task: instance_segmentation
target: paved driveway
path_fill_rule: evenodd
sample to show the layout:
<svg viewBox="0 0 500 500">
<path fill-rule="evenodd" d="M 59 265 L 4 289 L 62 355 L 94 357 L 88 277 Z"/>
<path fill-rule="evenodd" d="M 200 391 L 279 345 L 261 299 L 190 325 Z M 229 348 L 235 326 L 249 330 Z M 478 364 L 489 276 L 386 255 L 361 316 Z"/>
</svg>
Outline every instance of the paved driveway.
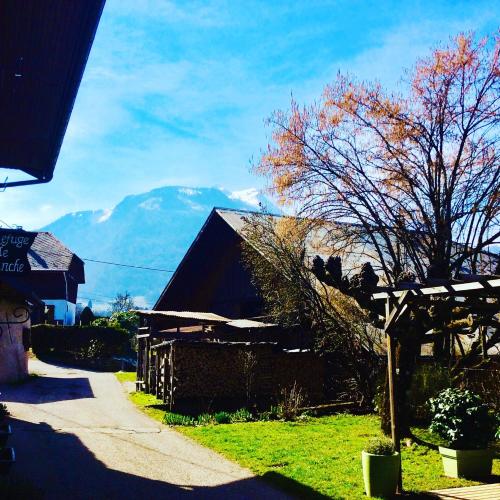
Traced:
<svg viewBox="0 0 500 500">
<path fill-rule="evenodd" d="M 6 402 L 13 416 L 13 431 L 12 442 L 16 449 L 17 461 L 11 472 L 11 478 L 26 478 L 43 492 L 43 499 L 131 499 L 168 498 L 284 498 L 284 496 L 252 476 L 249 472 L 209 450 L 191 441 L 165 426 L 161 426 L 138 411 L 127 398 L 121 385 L 112 374 L 55 366 L 31 360 L 31 371 L 40 375 L 21 385 L 2 387 L 0 399 Z"/>
</svg>

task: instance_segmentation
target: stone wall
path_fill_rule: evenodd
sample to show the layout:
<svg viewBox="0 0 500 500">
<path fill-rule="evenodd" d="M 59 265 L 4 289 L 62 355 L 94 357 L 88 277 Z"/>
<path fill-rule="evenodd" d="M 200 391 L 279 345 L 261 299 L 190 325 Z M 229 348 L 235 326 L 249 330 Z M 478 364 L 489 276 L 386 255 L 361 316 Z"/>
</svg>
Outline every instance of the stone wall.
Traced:
<svg viewBox="0 0 500 500">
<path fill-rule="evenodd" d="M 324 360 L 312 352 L 286 352 L 270 344 L 207 343 L 209 342 L 189 343 L 175 342 L 173 346 L 174 384 L 175 390 L 173 399 L 175 408 L 195 407 L 197 410 L 220 407 L 230 408 L 255 403 L 259 405 L 268 405 L 276 401 L 282 388 L 289 388 L 296 382 L 311 403 L 319 402 L 324 398 Z"/>
<path fill-rule="evenodd" d="M 23 328 L 29 328 L 30 324 L 28 320 L 28 322 L 20 324 L 0 324 L 0 383 L 20 381 L 28 376 L 28 361 L 26 352 L 23 343 Z M 14 311 L 24 303 L 18 303 L 5 298 L 0 298 L 0 321 L 4 323 L 8 321 L 16 322 L 20 319 L 13 316 Z"/>
</svg>

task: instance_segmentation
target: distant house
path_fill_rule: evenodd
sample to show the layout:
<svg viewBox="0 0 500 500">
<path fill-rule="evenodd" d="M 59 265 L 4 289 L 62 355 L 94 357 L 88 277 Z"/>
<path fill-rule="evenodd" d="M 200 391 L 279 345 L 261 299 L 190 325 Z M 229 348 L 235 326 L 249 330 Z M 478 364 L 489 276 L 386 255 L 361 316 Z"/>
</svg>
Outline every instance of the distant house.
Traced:
<svg viewBox="0 0 500 500">
<path fill-rule="evenodd" d="M 66 325 L 73 325 L 75 322 L 76 302 L 78 290 L 78 285 L 85 282 L 84 263 L 81 259 L 50 233 L 46 232 L 38 232 L 27 254 L 27 260 L 30 268 L 28 272 L 16 274 L 0 275 L 0 284 L 4 278 L 8 278 L 10 285 L 23 290 L 35 296 L 44 303 L 49 312 L 49 317 L 56 322 Z M 41 320 L 41 314 L 34 313 L 34 320 Z"/>
<path fill-rule="evenodd" d="M 263 313 L 263 302 L 251 280 L 251 274 L 241 261 L 241 244 L 243 240 L 241 232 L 245 224 L 245 215 L 249 216 L 249 212 L 229 209 L 214 208 L 154 306 L 152 310 L 163 311 L 175 310 L 208 311 L 233 319 L 255 317 Z"/>
</svg>

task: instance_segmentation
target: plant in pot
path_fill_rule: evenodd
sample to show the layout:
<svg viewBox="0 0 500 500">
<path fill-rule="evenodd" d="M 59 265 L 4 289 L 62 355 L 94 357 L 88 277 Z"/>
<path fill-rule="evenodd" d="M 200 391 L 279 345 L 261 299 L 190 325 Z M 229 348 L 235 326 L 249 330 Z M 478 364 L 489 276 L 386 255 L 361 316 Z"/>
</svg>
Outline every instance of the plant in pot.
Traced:
<svg viewBox="0 0 500 500">
<path fill-rule="evenodd" d="M 12 433 L 10 425 L 7 423 L 7 419 L 9 412 L 5 404 L 0 403 L 0 449 L 6 445 L 8 439 Z"/>
<path fill-rule="evenodd" d="M 362 452 L 362 458 L 363 474 L 366 494 L 370 497 L 391 497 L 396 493 L 400 472 L 401 465 L 399 452 L 395 452 L 393 444 L 391 440 L 384 437 L 371 439 Z"/>
<path fill-rule="evenodd" d="M 446 446 L 440 446 L 439 450 L 442 457 L 445 475 L 452 477 L 463 477 L 478 478 L 490 476 L 492 467 L 493 450 L 488 448 L 488 444 L 495 438 L 496 418 L 489 410 L 488 406 L 482 402 L 480 396 L 468 390 L 448 388 L 429 401 L 432 418 L 429 430 L 439 436 L 446 442 Z"/>
<path fill-rule="evenodd" d="M 6 405 L 4 403 L 0 403 L 0 424 L 4 424 L 9 414 L 9 412 Z"/>
</svg>

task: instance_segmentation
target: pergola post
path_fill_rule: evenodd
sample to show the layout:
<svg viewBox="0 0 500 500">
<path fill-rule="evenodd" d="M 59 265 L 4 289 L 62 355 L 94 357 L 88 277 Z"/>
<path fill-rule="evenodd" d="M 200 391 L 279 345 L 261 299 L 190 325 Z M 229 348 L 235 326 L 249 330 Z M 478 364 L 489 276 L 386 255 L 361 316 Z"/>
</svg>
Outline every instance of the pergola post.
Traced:
<svg viewBox="0 0 500 500">
<path fill-rule="evenodd" d="M 384 331 L 386 336 L 387 350 L 387 361 L 389 394 L 389 401 L 391 425 L 391 436 L 395 451 L 400 453 L 401 449 L 400 444 L 400 440 L 399 419 L 397 401 L 397 381 L 396 358 L 395 354 L 396 344 L 393 332 L 396 323 L 398 319 L 407 307 L 407 302 L 408 293 L 404 293 L 392 308 L 391 298 L 387 296 L 385 309 L 386 315 L 386 319 Z M 397 493 L 402 493 L 402 474 L 400 470 Z"/>
</svg>

